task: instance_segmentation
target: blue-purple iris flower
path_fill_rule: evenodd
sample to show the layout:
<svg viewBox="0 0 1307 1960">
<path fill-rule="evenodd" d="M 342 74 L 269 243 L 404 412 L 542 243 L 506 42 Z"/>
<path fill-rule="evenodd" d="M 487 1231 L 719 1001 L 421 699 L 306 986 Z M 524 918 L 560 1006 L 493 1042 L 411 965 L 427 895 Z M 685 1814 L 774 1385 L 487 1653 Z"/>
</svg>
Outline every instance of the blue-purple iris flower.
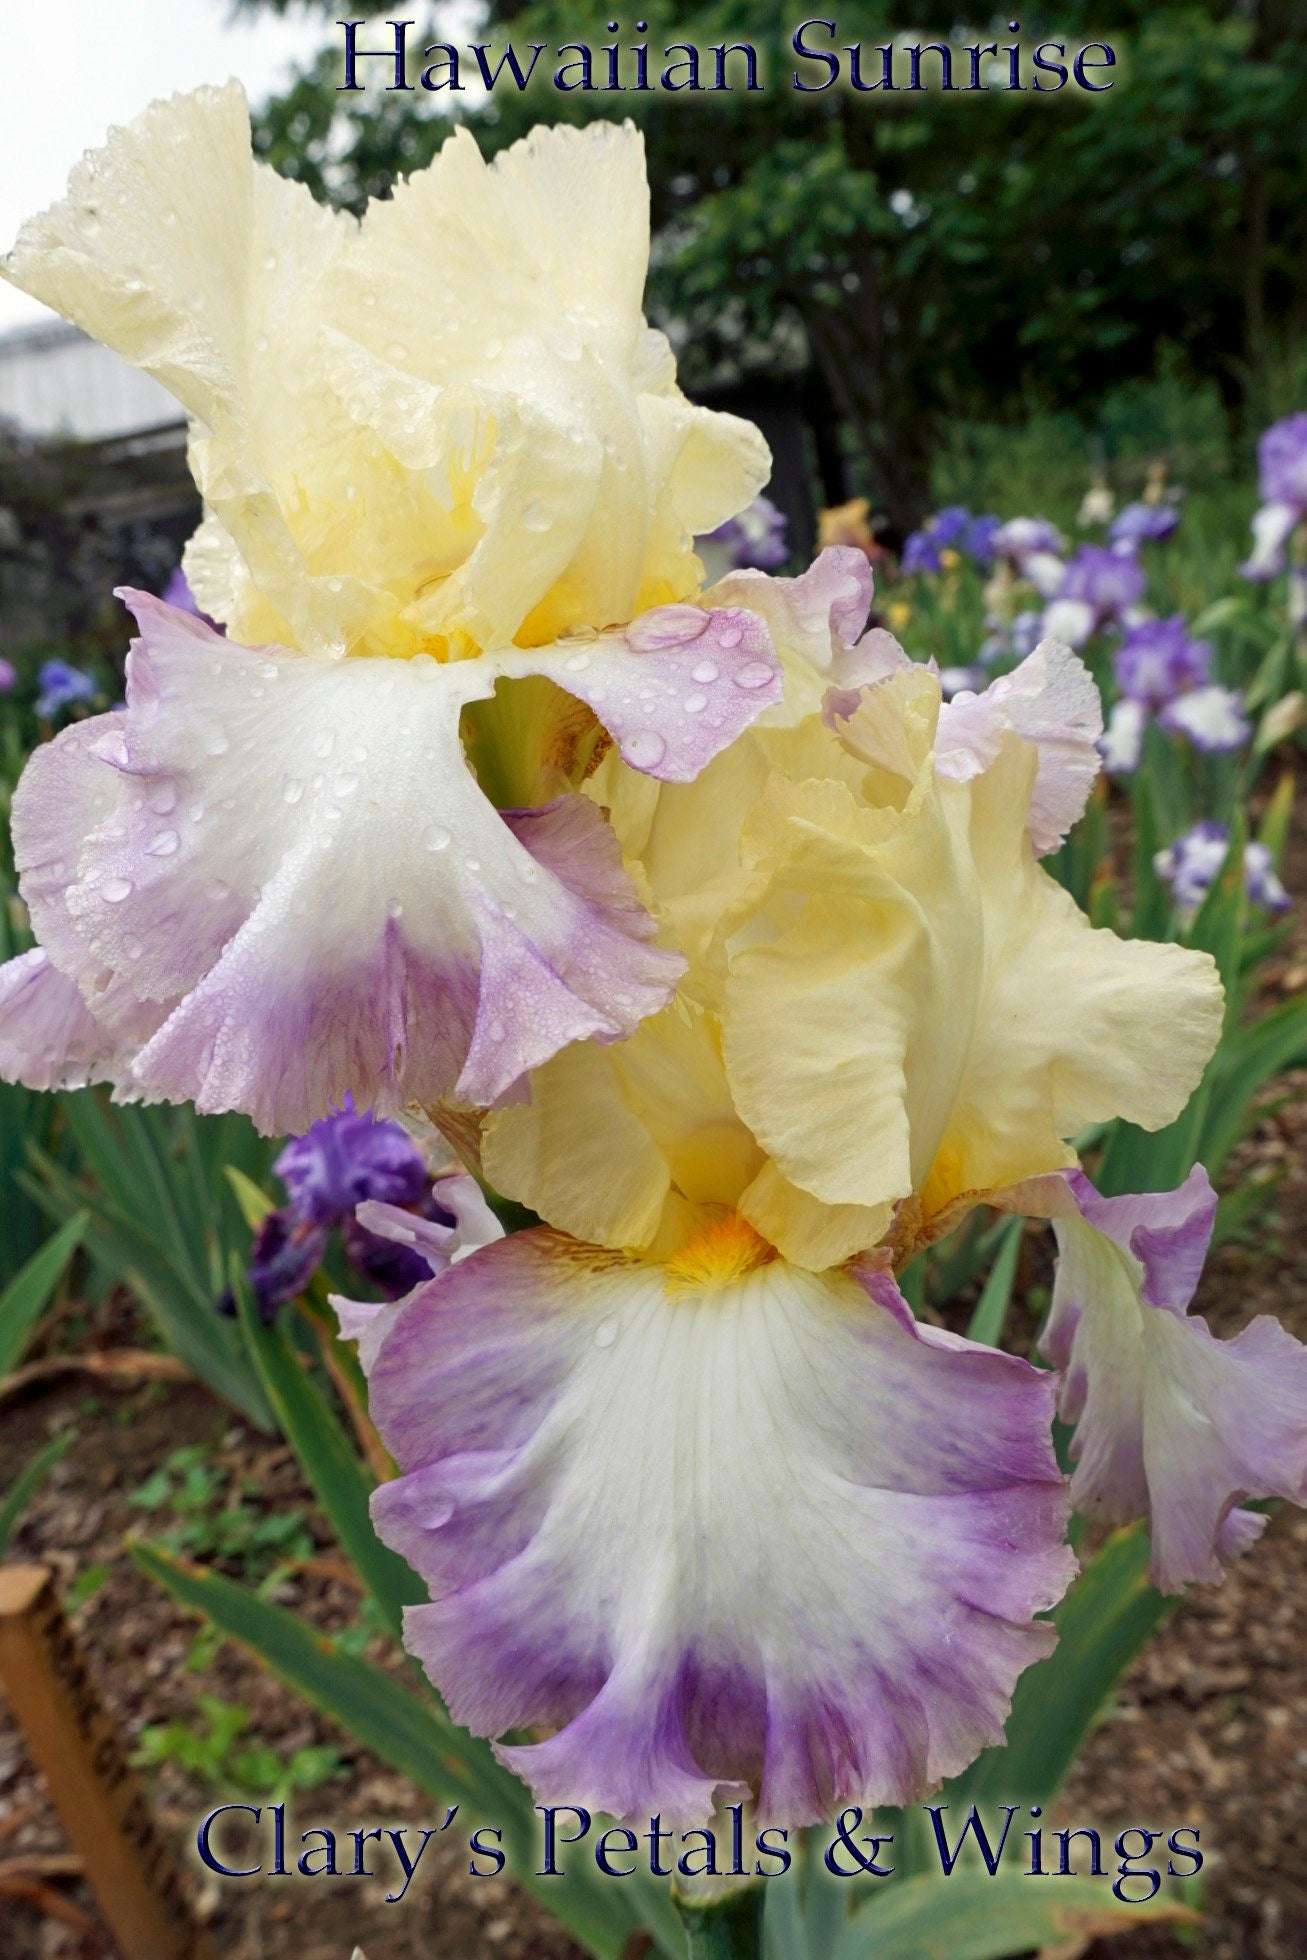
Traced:
<svg viewBox="0 0 1307 1960">
<path fill-rule="evenodd" d="M 1043 635 L 1061 640 L 1077 649 L 1103 628 L 1124 623 L 1144 596 L 1147 578 L 1134 554 L 1122 554 L 1108 546 L 1083 545 L 1067 563 L 1042 619 Z"/>
<path fill-rule="evenodd" d="M 1252 519 L 1254 549 L 1241 571 L 1249 579 L 1268 580 L 1287 569 L 1287 544 L 1294 531 L 1307 520 L 1307 413 L 1299 413 L 1275 423 L 1263 433 L 1258 446 L 1259 484 L 1262 504 Z"/>
<path fill-rule="evenodd" d="M 925 521 L 905 542 L 901 563 L 904 574 L 932 574 L 942 570 L 944 550 L 953 550 L 969 558 L 982 569 L 992 564 L 995 554 L 994 540 L 1001 528 L 1001 520 L 993 515 L 973 515 L 964 505 L 946 506 Z"/>
<path fill-rule="evenodd" d="M 773 571 L 783 565 L 788 555 L 786 536 L 787 520 L 783 512 L 765 495 L 758 495 L 746 509 L 726 521 L 704 539 L 724 551 L 735 568 Z"/>
<path fill-rule="evenodd" d="M 1159 711 L 1181 693 L 1207 685 L 1211 678 L 1212 649 L 1209 643 L 1189 636 L 1183 616 L 1177 614 L 1168 618 L 1144 620 L 1128 628 L 1112 659 L 1115 676 L 1120 693 Z"/>
<path fill-rule="evenodd" d="M 93 677 L 67 662 L 56 658 L 44 662 L 38 672 L 38 696 L 34 710 L 40 719 L 50 720 L 75 703 L 92 700 L 98 690 Z"/>
<path fill-rule="evenodd" d="M 1179 511 L 1172 504 L 1138 501 L 1125 505 L 1108 529 L 1109 542 L 1118 554 L 1132 554 L 1141 543 L 1161 541 L 1172 535 L 1180 521 Z"/>
<path fill-rule="evenodd" d="M 1197 911 L 1225 862 L 1229 848 L 1229 829 L 1209 819 L 1196 824 L 1153 858 L 1156 871 L 1169 886 L 1178 910 L 1188 916 Z M 1271 851 L 1264 843 L 1252 842 L 1245 847 L 1243 858 L 1245 891 L 1249 902 L 1269 912 L 1283 912 L 1292 902 L 1277 874 Z"/>
<path fill-rule="evenodd" d="M 346 1254 L 388 1297 L 397 1299 L 430 1277 L 429 1262 L 410 1247 L 367 1231 L 354 1216 L 357 1206 L 370 1199 L 414 1212 L 417 1216 L 455 1223 L 433 1197 L 431 1176 L 418 1149 L 399 1124 L 356 1111 L 348 1097 L 342 1109 L 315 1122 L 305 1134 L 287 1142 L 273 1168 L 287 1190 L 289 1203 L 264 1219 L 251 1248 L 249 1277 L 262 1318 L 269 1319 L 279 1304 L 302 1292 L 324 1257 L 331 1230 L 342 1228 Z"/>
<path fill-rule="evenodd" d="M 1241 691 L 1213 683 L 1211 644 L 1190 636 L 1181 615 L 1141 621 L 1127 629 L 1112 661 L 1121 697 L 1113 707 L 1099 747 L 1109 774 L 1132 774 L 1142 759 L 1144 733 L 1152 716 L 1167 733 L 1182 735 L 1202 753 L 1232 753 L 1243 746 L 1251 732 Z"/>
<path fill-rule="evenodd" d="M 17 679 L 17 672 L 13 665 L 6 659 L 0 657 L 0 695 L 7 694 L 12 691 Z"/>
</svg>

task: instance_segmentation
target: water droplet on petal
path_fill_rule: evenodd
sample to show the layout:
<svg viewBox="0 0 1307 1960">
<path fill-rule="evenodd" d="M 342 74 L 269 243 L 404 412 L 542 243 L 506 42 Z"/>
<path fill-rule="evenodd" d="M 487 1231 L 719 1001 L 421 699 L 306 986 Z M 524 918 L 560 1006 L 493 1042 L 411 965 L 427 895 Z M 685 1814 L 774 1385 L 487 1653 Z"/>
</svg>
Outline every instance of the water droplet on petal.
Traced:
<svg viewBox="0 0 1307 1960">
<path fill-rule="evenodd" d="M 432 1500 L 431 1504 L 425 1515 L 424 1521 L 426 1528 L 434 1530 L 442 1528 L 453 1517 L 456 1507 L 453 1499 L 447 1496 L 441 1496 Z"/>
<path fill-rule="evenodd" d="M 552 527 L 553 519 L 547 508 L 540 502 L 534 501 L 527 504 L 523 513 L 522 521 L 525 528 L 536 533 L 546 532 Z"/>
<path fill-rule="evenodd" d="M 304 794 L 304 785 L 301 779 L 295 778 L 288 778 L 283 786 L 283 798 L 286 804 L 291 805 L 297 804 Z"/>
<path fill-rule="evenodd" d="M 111 877 L 103 882 L 100 889 L 102 897 L 109 903 L 118 903 L 128 899 L 134 888 L 131 881 L 120 877 Z"/>
<path fill-rule="evenodd" d="M 134 962 L 139 960 L 143 956 L 144 948 L 142 942 L 133 935 L 126 935 L 123 941 L 123 947 L 129 959 Z"/>
<path fill-rule="evenodd" d="M 335 743 L 335 735 L 333 730 L 323 730 L 315 739 L 313 745 L 314 754 L 320 758 L 324 758 L 330 755 Z"/>
<path fill-rule="evenodd" d="M 152 857 L 159 858 L 171 856 L 178 850 L 180 841 L 178 834 L 175 830 L 167 829 L 158 834 L 148 846 L 146 854 Z"/>
<path fill-rule="evenodd" d="M 447 848 L 451 841 L 451 832 L 442 825 L 433 825 L 425 831 L 423 841 L 426 849 L 435 852 L 442 851 Z"/>
<path fill-rule="evenodd" d="M 151 786 L 147 796 L 148 807 L 157 815 L 168 815 L 177 803 L 177 789 L 171 781 L 163 780 Z"/>
<path fill-rule="evenodd" d="M 717 636 L 717 644 L 724 650 L 730 650 L 740 645 L 744 636 L 741 628 L 734 626 L 729 626 L 719 632 Z"/>
<path fill-rule="evenodd" d="M 696 714 L 702 712 L 707 705 L 707 696 L 701 693 L 695 693 L 686 697 L 682 704 L 683 710 L 688 714 Z"/>
<path fill-rule="evenodd" d="M 504 1041 L 506 1037 L 506 1027 L 501 1021 L 493 1020 L 488 1024 L 487 1032 L 491 1041 L 498 1043 Z"/>
<path fill-rule="evenodd" d="M 351 794 L 357 789 L 360 779 L 356 774 L 345 774 L 338 777 L 333 784 L 334 793 L 339 796 L 347 796 Z"/>
<path fill-rule="evenodd" d="M 590 655 L 583 653 L 576 653 L 567 657 L 564 663 L 566 671 L 577 673 L 585 671 L 591 664 Z"/>
<path fill-rule="evenodd" d="M 740 669 L 733 677 L 736 685 L 747 690 L 756 690 L 769 684 L 775 677 L 775 670 L 763 662 L 752 662 Z"/>
<path fill-rule="evenodd" d="M 279 677 L 279 668 L 276 662 L 271 660 L 260 663 L 258 673 L 264 680 L 273 681 Z"/>
<path fill-rule="evenodd" d="M 661 762 L 666 752 L 666 744 L 663 738 L 651 729 L 634 732 L 621 746 L 624 759 L 632 766 L 638 769 L 651 769 Z"/>
<path fill-rule="evenodd" d="M 486 342 L 485 354 L 488 359 L 493 360 L 497 358 L 502 350 L 502 341 L 497 338 L 493 338 Z"/>
<path fill-rule="evenodd" d="M 718 680 L 719 670 L 716 664 L 710 661 L 704 661 L 697 664 L 692 671 L 692 679 L 704 686 Z"/>
<path fill-rule="evenodd" d="M 467 856 L 464 861 L 466 868 L 470 871 L 474 872 L 479 871 L 481 867 L 480 860 L 474 856 Z"/>
<path fill-rule="evenodd" d="M 220 757 L 228 751 L 230 745 L 227 737 L 220 731 L 215 731 L 210 737 L 207 744 L 208 753 L 214 757 Z"/>
<path fill-rule="evenodd" d="M 618 1320 L 616 1316 L 609 1316 L 600 1323 L 595 1332 L 594 1343 L 597 1347 L 604 1348 L 610 1347 L 616 1339 L 618 1331 Z"/>
</svg>

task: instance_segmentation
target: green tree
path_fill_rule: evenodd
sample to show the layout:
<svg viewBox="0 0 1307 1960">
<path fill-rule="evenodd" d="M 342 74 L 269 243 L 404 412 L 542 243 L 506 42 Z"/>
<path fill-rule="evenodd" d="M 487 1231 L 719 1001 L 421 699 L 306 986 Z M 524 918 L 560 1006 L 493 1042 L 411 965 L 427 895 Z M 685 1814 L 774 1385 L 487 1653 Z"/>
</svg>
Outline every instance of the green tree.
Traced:
<svg viewBox="0 0 1307 1960">
<path fill-rule="evenodd" d="M 336 25 L 319 61 L 261 114 L 256 139 L 277 167 L 355 207 L 428 159 L 459 115 L 493 151 L 536 122 L 631 114 L 644 128 L 649 149 L 656 231 L 650 309 L 672 331 L 690 389 L 805 383 L 841 418 L 855 486 L 868 489 L 901 524 L 917 519 L 926 500 L 928 461 L 944 418 L 1013 413 L 1035 404 L 1082 408 L 1110 385 L 1154 372 L 1161 353 L 1195 379 L 1214 380 L 1235 417 L 1260 398 L 1270 367 L 1307 329 L 1307 11 L 1302 0 L 1225 0 L 1225 4 L 1149 5 L 1146 0 L 1063 0 L 1060 6 L 1008 13 L 949 30 L 955 89 L 913 88 L 900 55 L 897 91 L 796 90 L 792 73 L 819 84 L 826 71 L 795 59 L 790 39 L 804 12 L 769 0 L 714 0 L 681 11 L 658 0 L 639 12 L 644 37 L 596 0 L 486 0 L 478 43 L 546 47 L 528 89 L 388 92 L 385 63 L 364 63 L 362 91 L 342 94 L 344 32 Z M 737 60 L 732 93 L 557 91 L 552 50 L 566 42 L 627 45 L 647 39 L 655 79 L 665 44 L 752 42 L 762 54 L 764 88 L 750 94 Z M 938 0 L 830 9 L 839 30 L 809 29 L 809 46 L 865 45 L 863 80 L 880 74 L 873 48 L 895 37 L 924 46 L 940 39 Z M 1036 92 L 1027 54 L 1043 40 L 1112 45 L 1118 65 L 1089 72 L 1106 89 Z M 1019 40 L 1027 51 L 1022 91 L 970 92 L 968 46 Z M 423 47 L 454 33 L 438 10 L 412 8 L 410 82 L 420 82 Z M 939 53 L 922 53 L 922 80 L 939 82 Z M 359 43 L 379 47 L 391 31 L 378 20 Z M 288 0 L 243 0 L 252 9 Z"/>
</svg>

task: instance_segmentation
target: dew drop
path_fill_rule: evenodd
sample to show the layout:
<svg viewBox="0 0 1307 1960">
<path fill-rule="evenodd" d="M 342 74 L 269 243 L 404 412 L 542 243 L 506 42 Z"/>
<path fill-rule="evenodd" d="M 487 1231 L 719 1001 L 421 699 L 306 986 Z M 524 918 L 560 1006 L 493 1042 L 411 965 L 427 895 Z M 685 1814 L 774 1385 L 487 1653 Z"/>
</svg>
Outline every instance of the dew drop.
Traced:
<svg viewBox="0 0 1307 1960">
<path fill-rule="evenodd" d="M 129 960 L 133 962 L 139 961 L 145 951 L 142 942 L 133 935 L 127 935 L 123 941 L 123 947 Z"/>
<path fill-rule="evenodd" d="M 219 730 L 211 734 L 207 746 L 208 753 L 214 757 L 220 757 L 228 751 L 230 745 L 227 737 Z"/>
<path fill-rule="evenodd" d="M 666 752 L 666 744 L 663 738 L 653 730 L 640 730 L 631 735 L 622 746 L 623 758 L 632 766 L 638 769 L 651 769 L 661 762 Z"/>
<path fill-rule="evenodd" d="M 230 889 L 222 880 L 214 880 L 207 889 L 207 897 L 214 902 L 220 902 L 230 896 Z"/>
<path fill-rule="evenodd" d="M 736 685 L 750 691 L 758 689 L 772 682 L 775 677 L 775 671 L 764 662 L 752 662 L 740 669 L 733 677 Z"/>
<path fill-rule="evenodd" d="M 615 1342 L 618 1331 L 618 1321 L 616 1316 L 609 1316 L 599 1324 L 594 1335 L 594 1344 L 600 1348 L 610 1347 Z"/>
<path fill-rule="evenodd" d="M 694 693 L 686 696 L 682 704 L 683 710 L 688 714 L 699 714 L 707 705 L 707 696 L 701 693 Z"/>
<path fill-rule="evenodd" d="M 474 872 L 479 871 L 481 867 L 480 860 L 474 856 L 467 856 L 464 860 L 465 865 L 468 870 Z"/>
<path fill-rule="evenodd" d="M 130 896 L 134 888 L 131 881 L 120 877 L 113 877 L 104 881 L 101 887 L 101 895 L 108 903 L 120 903 Z"/>
<path fill-rule="evenodd" d="M 547 532 L 552 526 L 553 520 L 547 508 L 539 501 L 528 502 L 523 514 L 522 521 L 525 528 L 533 532 L 540 533 Z"/>
<path fill-rule="evenodd" d="M 275 254 L 270 252 L 264 258 L 262 262 L 263 268 L 266 272 L 271 272 L 276 270 L 277 264 L 277 258 Z"/>
<path fill-rule="evenodd" d="M 172 782 L 164 780 L 152 785 L 148 793 L 147 800 L 149 807 L 156 815 L 168 815 L 177 803 L 177 790 Z"/>
<path fill-rule="evenodd" d="M 744 638 L 742 628 L 734 626 L 729 626 L 719 632 L 717 636 L 717 643 L 724 650 L 730 650 L 739 646 Z"/>
<path fill-rule="evenodd" d="M 493 1020 L 488 1024 L 487 1032 L 491 1041 L 498 1043 L 505 1040 L 507 1031 L 505 1026 L 501 1021 Z"/>
<path fill-rule="evenodd" d="M 716 664 L 710 661 L 704 661 L 697 664 L 692 671 L 692 678 L 703 686 L 718 680 L 719 670 Z"/>
<path fill-rule="evenodd" d="M 279 677 L 279 667 L 275 661 L 265 661 L 260 664 L 257 671 L 263 680 L 274 681 Z"/>
<path fill-rule="evenodd" d="M 325 758 L 331 754 L 335 744 L 335 736 L 334 731 L 324 730 L 316 736 L 313 745 L 313 753 L 320 758 Z"/>
<path fill-rule="evenodd" d="M 589 655 L 584 653 L 576 653 L 567 657 L 564 663 L 566 671 L 577 673 L 585 671 L 591 664 Z"/>
<path fill-rule="evenodd" d="M 434 1530 L 439 1529 L 449 1522 L 454 1514 L 456 1508 L 453 1498 L 442 1496 L 433 1500 L 424 1520 L 426 1528 Z"/>
<path fill-rule="evenodd" d="M 502 353 L 502 341 L 497 338 L 491 338 L 485 345 L 485 353 L 487 359 L 494 360 Z"/>
<path fill-rule="evenodd" d="M 423 842 L 426 849 L 433 852 L 440 852 L 447 848 L 451 841 L 451 832 L 442 825 L 433 825 L 424 832 Z"/>
<path fill-rule="evenodd" d="M 304 785 L 302 780 L 297 778 L 288 778 L 283 786 L 283 799 L 287 805 L 294 805 L 300 801 L 304 793 Z"/>
<path fill-rule="evenodd" d="M 172 829 L 165 829 L 156 836 L 147 848 L 146 854 L 152 857 L 161 858 L 173 855 L 179 848 L 180 840 L 177 832 Z"/>
<path fill-rule="evenodd" d="M 402 918 L 404 910 L 403 903 L 394 900 L 388 907 L 388 915 L 392 920 L 397 921 Z"/>
<path fill-rule="evenodd" d="M 343 581 L 338 578 L 331 578 L 327 580 L 327 587 L 330 592 L 334 594 L 339 594 L 343 589 Z"/>
</svg>

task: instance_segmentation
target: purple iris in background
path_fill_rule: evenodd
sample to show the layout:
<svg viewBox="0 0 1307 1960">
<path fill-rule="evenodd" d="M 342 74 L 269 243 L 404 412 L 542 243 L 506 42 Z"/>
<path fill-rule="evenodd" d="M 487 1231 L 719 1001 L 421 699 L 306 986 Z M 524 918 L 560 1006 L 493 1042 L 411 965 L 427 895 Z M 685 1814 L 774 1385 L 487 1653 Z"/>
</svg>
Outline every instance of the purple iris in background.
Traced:
<svg viewBox="0 0 1307 1960">
<path fill-rule="evenodd" d="M 1195 825 L 1153 858 L 1157 874 L 1169 885 L 1178 910 L 1187 916 L 1197 911 L 1225 862 L 1229 848 L 1229 829 L 1209 819 Z M 1251 903 L 1271 912 L 1285 911 L 1292 903 L 1276 872 L 1271 850 L 1264 843 L 1254 842 L 1246 845 L 1243 856 L 1245 892 Z"/>
<path fill-rule="evenodd" d="M 787 521 L 783 512 L 765 495 L 758 495 L 748 507 L 707 535 L 704 541 L 717 546 L 726 553 L 736 568 L 772 571 L 784 564 L 788 554 L 786 538 Z"/>
<path fill-rule="evenodd" d="M 1242 569 L 1244 576 L 1258 580 L 1272 579 L 1287 568 L 1286 546 L 1294 530 L 1307 519 L 1307 413 L 1299 413 L 1277 422 L 1264 432 L 1258 444 L 1259 482 L 1262 505 L 1251 520 L 1255 547 Z"/>
<path fill-rule="evenodd" d="M 92 700 L 98 690 L 93 677 L 67 662 L 56 658 L 44 662 L 38 672 L 38 696 L 34 707 L 38 718 L 49 720 L 76 703 Z"/>
<path fill-rule="evenodd" d="M 1131 774 L 1141 762 L 1145 729 L 1153 715 L 1166 732 L 1185 736 L 1201 753 L 1231 753 L 1242 747 L 1251 732 L 1241 692 L 1212 682 L 1212 648 L 1208 642 L 1191 637 L 1181 616 L 1145 620 L 1128 627 L 1112 660 L 1121 697 L 1112 709 L 1099 747 L 1109 774 Z"/>
<path fill-rule="evenodd" d="M 1001 528 L 1001 520 L 992 515 L 974 516 L 965 505 L 945 506 L 907 537 L 902 554 L 901 567 L 906 575 L 936 573 L 942 569 L 944 550 L 953 550 L 969 558 L 980 567 L 992 564 L 995 554 L 994 540 Z"/>
<path fill-rule="evenodd" d="M 325 1255 L 330 1231 L 343 1227 L 344 1247 L 350 1262 L 394 1300 L 430 1277 L 430 1264 L 415 1249 L 364 1229 L 354 1216 L 357 1205 L 371 1199 L 452 1225 L 454 1220 L 433 1196 L 431 1175 L 420 1152 L 400 1124 L 357 1112 L 348 1096 L 342 1109 L 315 1122 L 305 1134 L 288 1142 L 273 1167 L 288 1192 L 289 1203 L 264 1219 L 251 1248 L 249 1277 L 262 1318 L 269 1320 L 279 1304 L 302 1292 Z"/>
<path fill-rule="evenodd" d="M 1143 597 L 1146 585 L 1145 573 L 1133 554 L 1122 554 L 1107 546 L 1083 545 L 1066 565 L 1059 585 L 1044 615 L 1043 633 L 1079 649 L 1099 629 L 1122 622 Z"/>
<path fill-rule="evenodd" d="M 17 679 L 16 668 L 7 660 L 0 657 L 0 695 L 6 694 L 12 691 Z"/>
<path fill-rule="evenodd" d="M 1109 542 L 1118 554 L 1132 554 L 1141 543 L 1161 541 L 1172 535 L 1180 521 L 1179 511 L 1172 504 L 1138 501 L 1125 505 L 1108 529 Z"/>
<path fill-rule="evenodd" d="M 1189 636 L 1183 616 L 1177 614 L 1169 618 L 1145 620 L 1128 628 L 1113 657 L 1114 674 L 1121 693 L 1156 710 L 1166 706 L 1177 694 L 1204 686 L 1211 680 L 1212 649 L 1209 643 Z"/>
</svg>

